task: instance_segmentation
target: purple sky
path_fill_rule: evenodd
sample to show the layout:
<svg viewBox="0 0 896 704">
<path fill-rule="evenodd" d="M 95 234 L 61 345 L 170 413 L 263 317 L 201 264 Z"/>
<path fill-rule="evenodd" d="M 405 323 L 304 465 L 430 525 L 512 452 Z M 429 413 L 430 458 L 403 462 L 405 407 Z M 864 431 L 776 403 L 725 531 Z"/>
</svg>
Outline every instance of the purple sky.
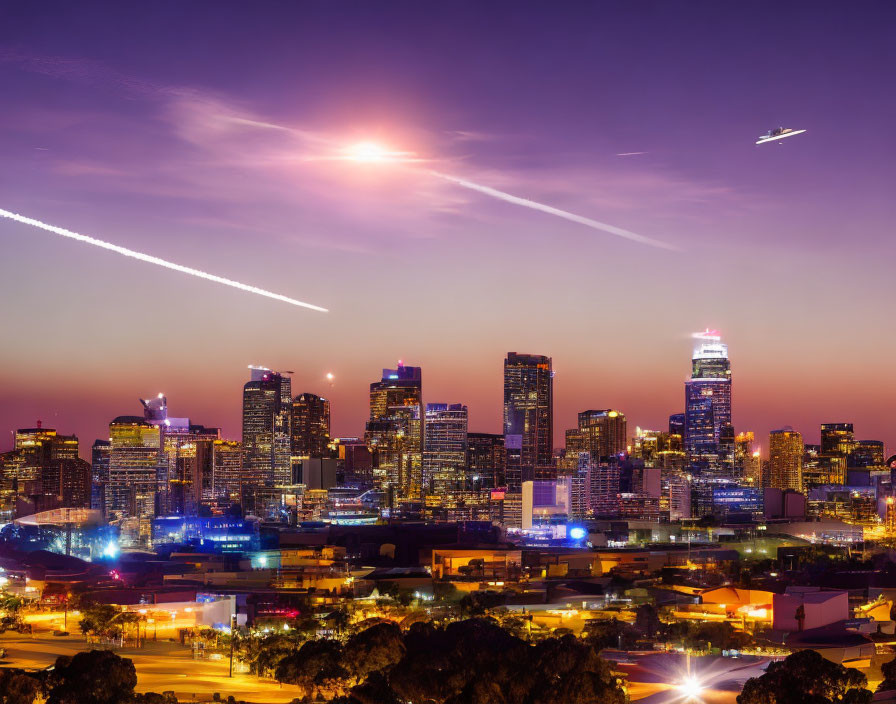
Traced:
<svg viewBox="0 0 896 704">
<path fill-rule="evenodd" d="M 164 391 L 171 411 L 239 437 L 240 394 L 249 362 L 295 371 L 293 389 L 332 397 L 335 434 L 359 434 L 367 411 L 367 384 L 399 358 L 424 367 L 424 400 L 468 403 L 474 430 L 499 431 L 502 359 L 507 350 L 547 354 L 554 358 L 557 441 L 581 409 L 616 406 L 636 425 L 657 428 L 682 407 L 693 330 L 718 328 L 732 349 L 735 427 L 760 434 L 789 423 L 813 440 L 822 421 L 854 421 L 858 436 L 896 442 L 894 290 L 896 152 L 895 5 L 889 2 L 687 3 L 649 2 L 327 2 L 38 4 L 14 0 L 0 5 L 0 207 L 203 270 L 325 306 L 332 312 L 315 313 L 155 267 L 1 219 L 0 449 L 10 445 L 7 431 L 42 420 L 91 444 L 115 415 L 140 412 L 137 397 Z M 679 253 L 649 247 L 474 192 L 430 175 L 432 169 L 674 244 Z M 403 164 L 358 164 L 335 159 L 342 146 L 372 139 L 421 160 Z M 808 130 L 779 144 L 753 145 L 759 134 L 777 125 Z"/>
</svg>

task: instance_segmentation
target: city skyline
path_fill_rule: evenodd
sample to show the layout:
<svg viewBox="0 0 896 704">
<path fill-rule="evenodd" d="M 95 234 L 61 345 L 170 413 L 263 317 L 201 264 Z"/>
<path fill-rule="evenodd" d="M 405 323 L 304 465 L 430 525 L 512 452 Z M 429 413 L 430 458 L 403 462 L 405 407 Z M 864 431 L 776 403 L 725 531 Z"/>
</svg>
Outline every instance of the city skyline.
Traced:
<svg viewBox="0 0 896 704">
<path fill-rule="evenodd" d="M 137 396 L 164 391 L 181 413 L 238 435 L 238 389 L 247 363 L 292 370 L 295 388 L 331 398 L 333 434 L 362 433 L 371 371 L 402 358 L 427 370 L 428 400 L 465 403 L 475 431 L 498 432 L 501 421 L 500 361 L 509 349 L 551 356 L 556 372 L 554 444 L 584 408 L 620 408 L 634 426 L 659 428 L 680 406 L 692 330 L 720 328 L 733 353 L 735 430 L 754 430 L 765 452 L 769 430 L 791 424 L 812 441 L 821 422 L 853 421 L 859 435 L 896 444 L 896 411 L 888 394 L 896 332 L 889 328 L 894 168 L 891 122 L 896 97 L 888 90 L 889 7 L 879 23 L 825 2 L 726 7 L 697 3 L 687 9 L 611 2 L 568 6 L 564 13 L 514 3 L 425 11 L 405 2 L 374 10 L 359 2 L 347 13 L 320 4 L 259 14 L 233 6 L 219 17 L 181 4 L 157 4 L 152 13 L 101 2 L 88 8 L 60 8 L 51 23 L 20 2 L 5 7 L 0 83 L 10 101 L 0 118 L 5 208 L 188 266 L 320 304 L 331 313 L 306 311 L 98 250 L 5 219 L 0 222 L 1 272 L 6 288 L 0 368 L 0 429 L 43 422 L 92 439 Z M 515 204 L 420 170 L 451 176 L 669 243 L 681 251 L 658 249 Z M 343 160 L 345 147 L 380 142 L 399 164 Z M 757 136 L 782 123 L 807 132 L 776 144 L 756 145 Z M 489 51 L 454 52 L 461 32 L 467 43 Z M 124 36 L 104 28 L 137 24 L 142 31 Z M 774 34 L 756 43 L 772 15 Z M 201 55 L 191 47 L 200 33 L 205 39 Z M 507 33 L 492 31 L 511 15 Z"/>
<path fill-rule="evenodd" d="M 782 428 L 789 428 L 799 433 L 808 443 L 823 444 L 822 426 L 827 425 L 838 426 L 845 423 L 851 426 L 860 426 L 854 436 L 856 440 L 882 440 L 888 448 L 893 447 L 885 436 L 864 432 L 860 424 L 854 423 L 851 416 L 842 413 L 834 420 L 829 418 L 820 420 L 815 424 L 801 427 L 789 422 L 784 422 L 770 425 L 765 431 L 753 426 L 736 423 L 738 416 L 735 410 L 733 416 L 735 433 L 752 432 L 756 435 L 756 447 L 760 448 L 764 457 L 769 457 L 769 436 Z M 245 390 L 243 390 L 242 402 L 238 399 L 235 406 L 235 410 L 228 407 L 223 412 L 220 402 L 213 403 L 219 410 L 210 418 L 202 417 L 191 410 L 189 400 L 185 405 L 177 404 L 175 411 L 181 414 L 187 413 L 192 420 L 201 419 L 206 427 L 221 429 L 221 438 L 243 441 L 245 432 L 244 420 L 245 404 Z M 47 422 L 47 418 L 40 417 L 31 422 L 21 422 L 10 429 L 10 438 L 8 448 L 0 442 L 0 451 L 12 449 L 14 436 L 17 429 L 34 426 L 39 422 L 45 427 L 51 427 L 62 433 L 72 433 L 82 441 L 82 456 L 89 460 L 87 440 L 104 440 L 109 438 L 100 431 L 95 436 L 62 423 L 55 422 Z M 555 450 L 566 446 L 570 429 L 576 428 L 581 422 L 582 415 L 589 406 L 586 404 L 571 414 L 572 418 L 567 421 L 565 415 L 559 415 L 556 406 L 552 403 L 553 430 L 552 441 Z M 321 401 L 327 404 L 328 413 L 333 417 L 344 419 L 348 414 L 339 412 L 338 405 L 333 403 L 333 395 L 326 393 L 303 390 L 304 387 L 295 385 L 296 371 L 282 371 L 285 388 L 290 389 L 287 393 L 296 400 L 307 394 L 317 395 Z M 637 427 L 645 430 L 666 431 L 669 427 L 669 415 L 684 413 L 681 409 L 672 409 L 653 424 L 641 422 L 638 418 L 633 418 L 631 413 L 625 407 L 605 405 L 609 408 L 616 408 L 627 417 L 629 427 L 627 439 L 633 438 Z M 330 433 L 330 437 L 353 437 L 364 438 L 366 425 L 371 413 L 371 400 L 368 393 L 361 413 L 363 417 L 357 425 L 345 429 L 334 425 Z M 711 332 L 712 346 L 720 342 L 727 356 L 727 344 L 717 331 L 707 331 L 692 334 L 690 344 L 693 351 L 691 363 L 696 364 L 704 350 L 706 337 Z M 469 433 L 503 433 L 502 402 L 497 410 L 497 417 L 490 425 L 469 423 Z M 278 378 L 281 372 L 260 365 L 248 365 L 251 381 L 246 383 L 245 369 L 242 378 L 245 388 L 261 381 L 268 372 L 273 378 Z M 445 401 L 430 392 L 426 383 L 423 387 L 423 407 L 435 404 L 446 404 L 463 403 L 465 416 L 468 412 L 466 400 Z M 158 401 L 154 398 L 148 401 L 141 397 L 135 398 L 135 405 L 140 404 L 148 408 L 157 403 L 167 403 L 167 394 L 158 392 Z M 137 410 L 132 407 L 98 422 L 101 427 L 108 427 L 109 422 L 115 417 L 133 415 Z M 319 388 L 328 387 L 332 391 L 335 387 L 335 377 L 331 378 L 327 373 L 319 382 Z M 732 382 L 733 390 L 730 395 L 737 398 L 737 404 L 729 399 L 728 403 L 736 409 L 740 406 L 739 385 Z M 71 414 L 81 420 L 72 424 L 84 428 L 92 427 L 83 418 L 83 414 L 76 411 Z M 398 377 L 387 375 L 395 370 L 383 369 L 383 383 Z M 217 420 L 223 415 L 227 417 L 236 415 L 235 419 L 222 423 Z M 689 374 L 683 381 L 683 385 L 686 390 L 693 378 Z M 372 388 L 381 386 L 381 381 L 363 385 Z M 406 366 L 404 360 L 398 360 L 399 369 Z M 529 356 L 542 356 L 508 352 L 522 357 Z M 554 369 L 551 379 L 552 387 L 556 379 Z M 485 415 L 481 413 L 468 415 L 481 418 Z M 412 371 L 423 367 L 407 366 Z M 739 373 L 730 373 L 729 379 L 734 376 L 739 377 Z M 550 365 L 551 360 L 549 355 L 544 355 Z M 555 396 L 552 391 L 548 393 L 554 401 Z M 432 374 L 427 371 L 427 383 Z M 503 394 L 500 383 L 498 393 Z M 590 406 L 601 406 L 593 402 Z M 679 397 L 682 390 L 679 386 Z M 726 362 L 731 360 L 725 357 Z"/>
</svg>

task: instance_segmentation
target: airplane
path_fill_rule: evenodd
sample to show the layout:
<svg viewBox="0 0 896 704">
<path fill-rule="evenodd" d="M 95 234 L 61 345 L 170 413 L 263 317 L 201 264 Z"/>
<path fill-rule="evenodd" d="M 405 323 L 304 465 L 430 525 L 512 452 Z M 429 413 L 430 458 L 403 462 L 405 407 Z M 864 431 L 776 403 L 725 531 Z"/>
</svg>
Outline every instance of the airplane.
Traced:
<svg viewBox="0 0 896 704">
<path fill-rule="evenodd" d="M 768 131 L 767 135 L 762 135 L 756 143 L 757 145 L 772 141 L 779 140 L 784 138 L 794 136 L 806 132 L 806 130 L 795 130 L 788 128 L 779 127 Z"/>
</svg>

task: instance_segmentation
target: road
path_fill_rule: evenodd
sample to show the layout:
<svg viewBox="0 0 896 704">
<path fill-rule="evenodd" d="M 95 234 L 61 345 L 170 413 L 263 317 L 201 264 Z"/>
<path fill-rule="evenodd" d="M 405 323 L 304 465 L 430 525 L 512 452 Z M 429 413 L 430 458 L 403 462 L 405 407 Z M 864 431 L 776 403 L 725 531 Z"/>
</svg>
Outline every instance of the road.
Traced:
<svg viewBox="0 0 896 704">
<path fill-rule="evenodd" d="M 168 641 L 149 641 L 139 649 L 130 647 L 114 649 L 117 654 L 133 660 L 138 678 L 136 690 L 140 692 L 154 692 L 173 691 L 182 702 L 211 700 L 214 693 L 219 692 L 223 699 L 232 694 L 236 699 L 259 704 L 285 704 L 300 696 L 298 688 L 244 674 L 235 674 L 233 678 L 228 677 L 228 659 L 216 661 L 206 659 L 194 660 L 190 649 Z M 7 632 L 0 636 L 0 647 L 7 649 L 7 656 L 0 666 L 31 669 L 44 668 L 53 664 L 59 655 L 72 655 L 96 646 L 88 645 L 84 638 L 75 636 L 56 637 L 44 632 L 36 632 L 34 637 Z"/>
</svg>

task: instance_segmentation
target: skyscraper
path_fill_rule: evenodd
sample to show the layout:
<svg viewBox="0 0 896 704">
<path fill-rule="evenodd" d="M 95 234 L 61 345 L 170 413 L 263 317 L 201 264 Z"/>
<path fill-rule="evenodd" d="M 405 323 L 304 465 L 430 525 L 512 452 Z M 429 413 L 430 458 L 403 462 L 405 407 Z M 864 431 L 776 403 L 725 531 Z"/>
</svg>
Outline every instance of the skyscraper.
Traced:
<svg viewBox="0 0 896 704">
<path fill-rule="evenodd" d="M 370 419 L 366 426 L 365 439 L 374 457 L 374 480 L 382 486 L 391 488 L 404 498 L 420 499 L 423 486 L 422 465 L 424 434 L 424 411 L 422 405 L 422 372 L 420 367 L 411 367 L 399 362 L 397 369 L 383 369 L 382 380 L 370 384 Z"/>
<path fill-rule="evenodd" d="M 329 455 L 327 446 L 330 440 L 330 404 L 328 400 L 314 394 L 306 392 L 295 397 L 292 402 L 291 415 L 291 430 L 292 436 L 291 451 L 293 458 L 321 458 Z"/>
<path fill-rule="evenodd" d="M 150 537 L 151 521 L 155 513 L 155 504 L 157 485 L 157 476 L 160 464 L 162 435 L 160 427 L 139 416 L 118 416 L 109 424 L 110 441 L 109 482 L 106 494 L 107 514 L 110 519 L 136 519 L 136 530 L 128 539 L 147 544 Z"/>
<path fill-rule="evenodd" d="M 505 457 L 504 438 L 503 434 L 483 433 L 467 433 L 467 461 L 468 483 L 469 487 L 495 488 L 505 485 Z"/>
<path fill-rule="evenodd" d="M 213 444 L 213 493 L 219 504 L 227 505 L 240 502 L 243 479 L 244 452 L 240 442 L 225 440 L 215 440 Z"/>
<path fill-rule="evenodd" d="M 461 404 L 427 403 L 425 415 L 425 433 L 423 459 L 423 473 L 424 493 L 442 495 L 452 491 L 459 491 L 466 488 L 466 475 L 468 416 L 467 406 Z"/>
<path fill-rule="evenodd" d="M 783 489 L 793 489 L 800 492 L 803 488 L 802 473 L 802 465 L 804 448 L 801 434 L 789 427 L 770 432 L 769 444 L 769 463 L 768 467 L 769 479 L 764 485 L 772 488 Z"/>
<path fill-rule="evenodd" d="M 91 450 L 91 473 L 92 489 L 91 508 L 101 511 L 106 516 L 107 492 L 109 476 L 111 443 L 107 440 L 96 439 Z"/>
<path fill-rule="evenodd" d="M 718 446 L 723 426 L 731 425 L 731 375 L 727 344 L 723 344 L 718 334 L 709 330 L 693 335 L 698 342 L 693 353 L 691 379 L 685 382 L 685 448 L 692 461 L 708 457 L 716 457 L 719 450 Z"/>
<path fill-rule="evenodd" d="M 627 423 L 625 415 L 619 411 L 611 409 L 582 411 L 578 415 L 578 428 L 566 431 L 566 453 L 574 456 L 587 451 L 595 462 L 626 452 L 627 446 Z"/>
<path fill-rule="evenodd" d="M 822 455 L 834 455 L 846 457 L 852 452 L 855 445 L 855 435 L 852 423 L 823 423 L 821 426 L 821 443 L 820 450 Z"/>
<path fill-rule="evenodd" d="M 504 362 L 504 428 L 506 459 L 506 478 L 509 492 L 521 493 L 522 482 L 540 478 L 541 472 L 552 467 L 552 449 L 553 418 L 552 395 L 553 380 L 551 358 L 540 355 L 521 354 L 509 352 Z"/>
<path fill-rule="evenodd" d="M 250 366 L 251 378 L 243 387 L 242 441 L 245 454 L 244 483 L 262 486 L 284 486 L 290 484 L 292 479 L 290 446 L 291 442 L 290 420 L 291 416 L 291 378 L 265 368 Z"/>
</svg>

